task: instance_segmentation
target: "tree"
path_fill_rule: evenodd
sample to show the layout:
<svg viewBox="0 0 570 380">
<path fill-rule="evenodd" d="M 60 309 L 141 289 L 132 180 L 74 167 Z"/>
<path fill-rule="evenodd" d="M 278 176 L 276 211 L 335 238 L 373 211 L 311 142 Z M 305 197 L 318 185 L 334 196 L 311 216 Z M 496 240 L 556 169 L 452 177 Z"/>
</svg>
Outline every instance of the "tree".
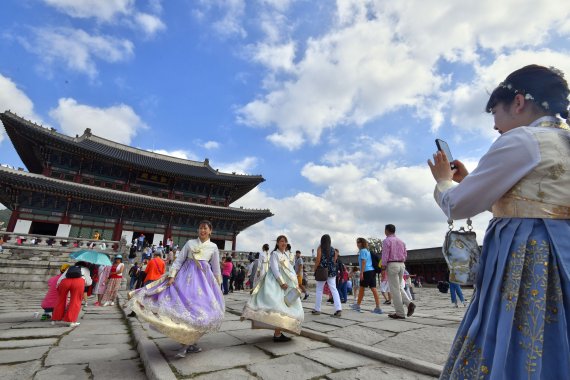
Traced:
<svg viewBox="0 0 570 380">
<path fill-rule="evenodd" d="M 380 255 L 382 251 L 382 240 L 379 238 L 369 238 L 367 239 L 369 246 L 369 250 L 371 253 L 375 253 Z"/>
</svg>

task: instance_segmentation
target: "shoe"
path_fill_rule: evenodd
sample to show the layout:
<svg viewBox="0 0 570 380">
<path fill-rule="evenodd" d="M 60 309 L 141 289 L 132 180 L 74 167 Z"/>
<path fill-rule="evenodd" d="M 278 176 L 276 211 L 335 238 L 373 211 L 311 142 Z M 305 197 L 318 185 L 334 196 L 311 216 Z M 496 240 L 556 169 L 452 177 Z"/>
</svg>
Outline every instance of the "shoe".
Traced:
<svg viewBox="0 0 570 380">
<path fill-rule="evenodd" d="M 467 306 L 466 302 L 463 302 L 463 306 L 466 307 Z"/>
<path fill-rule="evenodd" d="M 115 305 L 115 302 L 111 302 L 110 305 L 113 306 Z"/>
<path fill-rule="evenodd" d="M 454 304 L 455 308 L 458 308 L 459 307 L 457 303 Z"/>
<path fill-rule="evenodd" d="M 186 351 L 188 347 L 186 346 L 184 346 L 175 356 L 178 358 L 185 358 L 186 356 Z"/>
<path fill-rule="evenodd" d="M 357 304 L 353 304 L 351 307 L 351 309 L 358 312 L 362 312 L 360 307 L 361 306 Z"/>
<path fill-rule="evenodd" d="M 333 315 L 332 313 L 331 317 L 341 317 L 341 312 L 342 314 L 341 310 L 336 311 Z"/>
<path fill-rule="evenodd" d="M 311 313 L 313 315 L 320 315 L 321 313 L 321 312 L 316 310 L 312 310 Z"/>
<path fill-rule="evenodd" d="M 127 315 L 129 317 L 136 317 L 136 313 L 134 311 L 130 311 L 132 312 Z"/>
<path fill-rule="evenodd" d="M 406 319 L 406 317 L 397 315 L 398 314 L 392 313 L 394 314 L 389 314 L 388 317 L 392 319 Z"/>
<path fill-rule="evenodd" d="M 51 319 L 51 316 L 47 314 L 43 314 L 41 317 L 41 320 L 44 321 Z"/>
<path fill-rule="evenodd" d="M 286 342 L 291 341 L 292 338 L 286 336 L 282 334 L 281 335 L 277 337 L 275 336 L 273 336 L 273 341 L 276 342 Z"/>
<path fill-rule="evenodd" d="M 416 307 L 414 303 L 413 302 L 409 302 L 411 303 L 408 305 L 407 317 L 411 317 L 414 313 Z"/>
<path fill-rule="evenodd" d="M 303 300 L 307 300 L 309 298 L 309 294 L 307 293 L 306 293 L 303 299 Z"/>
<path fill-rule="evenodd" d="M 99 301 L 97 301 L 92 305 L 97 306 L 102 306 Z"/>
<path fill-rule="evenodd" d="M 342 300 L 341 303 L 345 303 L 348 301 L 346 300 Z"/>
<path fill-rule="evenodd" d="M 373 310 L 372 309 L 372 313 L 379 314 L 383 314 L 383 312 L 381 308 L 377 307 Z"/>
<path fill-rule="evenodd" d="M 110 302 L 109 301 L 105 302 L 102 306 L 104 306 L 105 307 L 110 305 Z"/>
<path fill-rule="evenodd" d="M 202 351 L 202 350 L 199 346 L 195 345 L 191 345 L 186 349 L 186 353 L 198 353 Z"/>
<path fill-rule="evenodd" d="M 78 322 L 71 322 L 70 324 L 69 322 L 69 327 L 75 327 L 80 325 L 80 323 Z"/>
<path fill-rule="evenodd" d="M 329 303 L 333 304 L 334 302 L 334 300 L 327 300 L 327 303 Z"/>
<path fill-rule="evenodd" d="M 391 304 L 391 301 L 387 301 L 389 300 L 386 301 L 382 304 L 389 305 Z"/>
</svg>

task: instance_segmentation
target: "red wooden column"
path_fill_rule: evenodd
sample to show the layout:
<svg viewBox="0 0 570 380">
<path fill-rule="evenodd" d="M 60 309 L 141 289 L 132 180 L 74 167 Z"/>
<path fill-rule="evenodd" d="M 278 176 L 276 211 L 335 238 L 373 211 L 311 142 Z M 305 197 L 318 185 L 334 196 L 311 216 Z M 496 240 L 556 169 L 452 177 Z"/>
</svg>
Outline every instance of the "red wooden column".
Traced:
<svg viewBox="0 0 570 380">
<path fill-rule="evenodd" d="M 6 230 L 8 232 L 13 232 L 20 213 L 19 209 L 16 206 L 12 212 L 12 213 L 8 222 L 8 224 Z"/>
<path fill-rule="evenodd" d="M 121 240 L 122 226 L 122 219 L 125 206 L 121 206 L 121 212 L 113 231 L 113 235 L 112 240 L 116 241 L 120 241 Z"/>
<path fill-rule="evenodd" d="M 235 251 L 236 249 L 237 243 L 236 245 L 237 241 L 237 235 L 234 234 L 232 240 L 232 251 Z"/>
</svg>

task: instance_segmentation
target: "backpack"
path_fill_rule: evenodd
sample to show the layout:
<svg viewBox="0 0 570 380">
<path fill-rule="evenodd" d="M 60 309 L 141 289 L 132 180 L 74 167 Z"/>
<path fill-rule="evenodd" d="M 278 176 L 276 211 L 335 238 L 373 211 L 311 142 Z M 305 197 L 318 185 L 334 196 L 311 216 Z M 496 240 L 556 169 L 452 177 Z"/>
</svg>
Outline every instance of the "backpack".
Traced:
<svg viewBox="0 0 570 380">
<path fill-rule="evenodd" d="M 371 256 L 372 265 L 374 269 L 375 273 L 379 274 L 380 273 L 381 273 L 380 261 L 381 259 L 379 254 L 372 252 L 371 253 L 370 252 Z"/>
<path fill-rule="evenodd" d="M 66 278 L 81 278 L 82 276 L 81 267 L 77 266 L 70 266 L 67 271 L 66 276 Z"/>
</svg>

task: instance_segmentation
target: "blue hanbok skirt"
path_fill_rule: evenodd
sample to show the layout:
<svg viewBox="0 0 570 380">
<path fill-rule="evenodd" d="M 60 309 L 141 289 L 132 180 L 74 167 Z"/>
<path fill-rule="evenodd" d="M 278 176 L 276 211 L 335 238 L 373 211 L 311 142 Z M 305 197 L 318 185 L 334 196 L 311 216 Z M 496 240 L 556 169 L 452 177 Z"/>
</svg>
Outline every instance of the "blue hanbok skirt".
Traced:
<svg viewBox="0 0 570 380">
<path fill-rule="evenodd" d="M 570 378 L 570 220 L 519 218 L 493 218 L 486 232 L 474 296 L 457 333 L 447 362 L 442 373 L 441 379 L 553 379 Z"/>
</svg>

